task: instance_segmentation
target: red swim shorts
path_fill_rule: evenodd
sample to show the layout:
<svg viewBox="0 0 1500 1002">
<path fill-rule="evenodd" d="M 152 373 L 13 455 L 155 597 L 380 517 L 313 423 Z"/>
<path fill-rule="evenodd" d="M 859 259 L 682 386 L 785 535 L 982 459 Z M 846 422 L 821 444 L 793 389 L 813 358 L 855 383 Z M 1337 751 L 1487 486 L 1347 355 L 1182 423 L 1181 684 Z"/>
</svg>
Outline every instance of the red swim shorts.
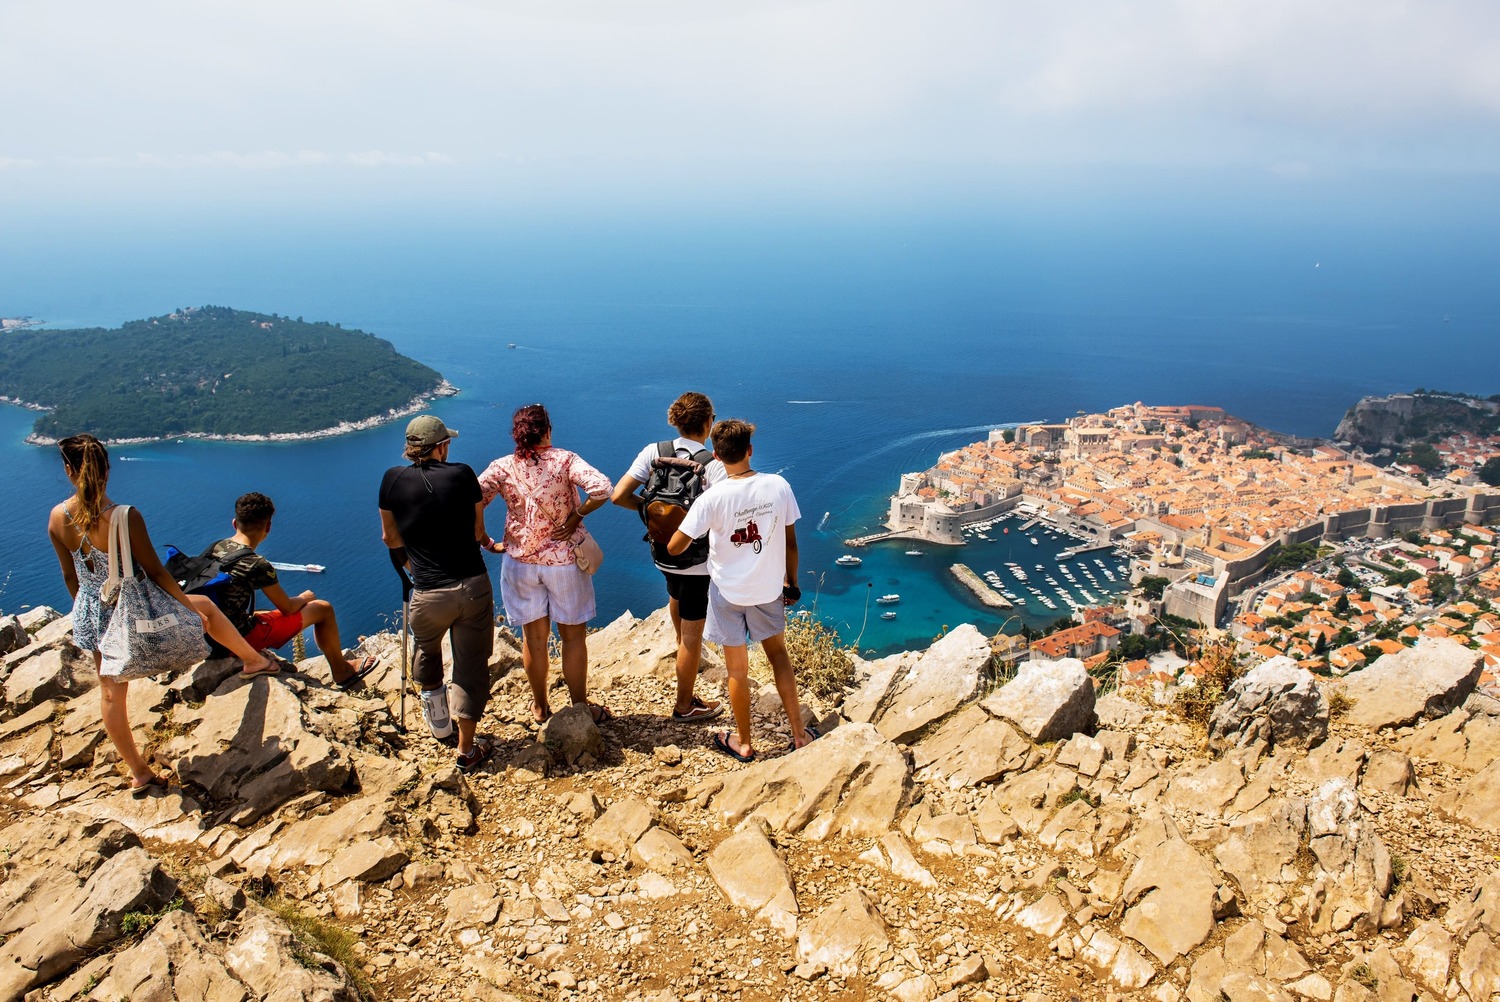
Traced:
<svg viewBox="0 0 1500 1002">
<path fill-rule="evenodd" d="M 281 648 L 303 629 L 303 618 L 300 610 L 287 615 L 278 610 L 255 612 L 256 621 L 246 636 L 247 643 L 257 650 Z"/>
</svg>

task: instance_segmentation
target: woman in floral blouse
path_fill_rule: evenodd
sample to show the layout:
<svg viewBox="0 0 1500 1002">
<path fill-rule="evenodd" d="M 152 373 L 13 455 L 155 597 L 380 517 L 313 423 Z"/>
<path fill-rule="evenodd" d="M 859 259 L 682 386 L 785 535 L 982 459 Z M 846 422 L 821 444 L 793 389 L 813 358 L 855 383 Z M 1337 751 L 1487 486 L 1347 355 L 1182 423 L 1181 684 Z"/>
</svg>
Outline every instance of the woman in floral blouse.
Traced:
<svg viewBox="0 0 1500 1002">
<path fill-rule="evenodd" d="M 494 460 L 479 478 L 486 506 L 498 495 L 505 501 L 506 515 L 503 543 L 491 543 L 492 552 L 503 552 L 501 591 L 508 621 L 523 633 L 523 661 L 533 695 L 533 717 L 540 724 L 551 715 L 547 694 L 548 642 L 554 620 L 561 638 L 563 676 L 573 704 L 587 704 L 587 625 L 596 612 L 592 578 L 576 566 L 574 551 L 584 517 L 610 500 L 611 481 L 575 453 L 552 446 L 550 418 L 541 404 L 521 406 L 513 415 L 514 454 Z M 606 706 L 588 704 L 596 723 L 612 717 Z M 587 496 L 580 505 L 579 490 Z"/>
</svg>

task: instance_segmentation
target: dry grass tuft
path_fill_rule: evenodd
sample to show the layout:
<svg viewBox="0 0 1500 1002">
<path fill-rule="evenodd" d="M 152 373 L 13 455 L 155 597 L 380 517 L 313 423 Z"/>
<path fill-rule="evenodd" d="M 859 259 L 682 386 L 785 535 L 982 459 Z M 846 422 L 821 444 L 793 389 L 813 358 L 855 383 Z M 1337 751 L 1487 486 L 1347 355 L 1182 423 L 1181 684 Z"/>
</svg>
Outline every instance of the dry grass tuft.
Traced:
<svg viewBox="0 0 1500 1002">
<path fill-rule="evenodd" d="M 1235 640 L 1226 637 L 1205 644 L 1199 649 L 1197 661 L 1204 670 L 1194 686 L 1179 689 L 1172 705 L 1173 712 L 1196 729 L 1206 733 L 1213 711 L 1223 700 L 1230 685 L 1243 671 L 1240 656 L 1236 653 Z"/>
</svg>

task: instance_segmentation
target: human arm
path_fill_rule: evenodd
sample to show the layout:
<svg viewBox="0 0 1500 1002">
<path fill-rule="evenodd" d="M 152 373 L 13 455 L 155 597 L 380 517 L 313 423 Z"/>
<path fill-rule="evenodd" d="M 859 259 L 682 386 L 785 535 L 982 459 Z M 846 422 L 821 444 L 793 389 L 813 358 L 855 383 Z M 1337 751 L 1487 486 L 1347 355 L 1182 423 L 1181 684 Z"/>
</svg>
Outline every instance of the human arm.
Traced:
<svg viewBox="0 0 1500 1002">
<path fill-rule="evenodd" d="M 670 555 L 679 555 L 687 550 L 693 541 L 691 537 L 679 530 L 677 530 L 667 544 L 667 550 Z"/>
<path fill-rule="evenodd" d="M 132 561 L 145 575 L 169 595 L 184 606 L 197 612 L 176 581 L 160 562 L 150 538 L 144 519 L 137 508 L 131 507 L 128 513 L 129 542 Z"/>
<path fill-rule="evenodd" d="M 610 500 L 616 505 L 639 513 L 642 499 L 635 492 L 642 486 L 643 482 L 627 474 L 614 486 L 613 493 Z"/>
<path fill-rule="evenodd" d="M 581 505 L 576 505 L 562 523 L 550 536 L 555 540 L 569 539 L 579 527 L 585 516 L 601 507 L 610 500 L 612 486 L 609 479 L 575 454 L 571 457 L 568 470 L 569 490 L 582 489 L 587 495 Z"/>
<path fill-rule="evenodd" d="M 79 584 L 70 549 L 62 539 L 62 534 L 66 521 L 63 505 L 57 505 L 50 513 L 48 523 L 48 535 L 60 565 L 65 585 L 71 597 L 76 599 L 79 588 Z"/>
<path fill-rule="evenodd" d="M 277 610 L 286 615 L 298 612 L 317 596 L 310 589 L 295 596 L 289 596 L 278 582 L 273 582 L 265 585 L 260 589 L 266 596 Z"/>
<path fill-rule="evenodd" d="M 476 507 L 476 525 L 475 529 L 476 539 L 482 549 L 494 553 L 503 553 L 505 549 L 503 541 L 493 539 L 486 528 L 484 518 L 485 502 L 480 502 Z"/>
<path fill-rule="evenodd" d="M 386 546 L 393 566 L 402 582 L 403 588 L 403 603 L 408 599 L 413 589 L 412 582 L 406 571 L 407 557 L 405 544 L 392 512 L 382 508 L 380 512 L 382 527 L 382 539 Z"/>
</svg>

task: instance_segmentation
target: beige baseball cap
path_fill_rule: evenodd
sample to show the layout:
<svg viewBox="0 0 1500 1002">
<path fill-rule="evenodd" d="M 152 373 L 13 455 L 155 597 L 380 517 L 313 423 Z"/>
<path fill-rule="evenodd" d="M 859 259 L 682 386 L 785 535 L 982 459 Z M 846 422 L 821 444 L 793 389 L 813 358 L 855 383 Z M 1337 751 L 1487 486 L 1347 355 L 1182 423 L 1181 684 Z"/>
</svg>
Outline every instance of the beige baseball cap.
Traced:
<svg viewBox="0 0 1500 1002">
<path fill-rule="evenodd" d="M 459 432 L 448 428 L 442 420 L 434 415 L 424 414 L 413 418 L 408 424 L 406 430 L 406 441 L 409 446 L 432 447 L 451 438 L 458 437 Z"/>
</svg>

